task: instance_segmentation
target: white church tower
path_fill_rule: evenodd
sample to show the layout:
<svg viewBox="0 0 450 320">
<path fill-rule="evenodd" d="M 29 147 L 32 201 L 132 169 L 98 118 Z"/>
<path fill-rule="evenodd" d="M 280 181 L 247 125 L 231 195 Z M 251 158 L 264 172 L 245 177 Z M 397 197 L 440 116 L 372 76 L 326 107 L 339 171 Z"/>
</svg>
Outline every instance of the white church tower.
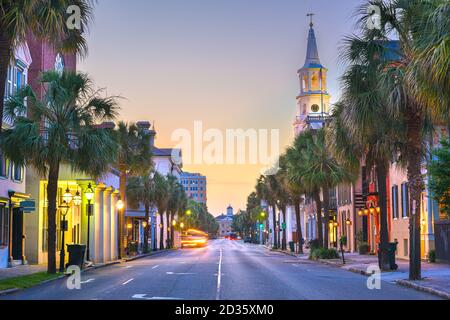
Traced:
<svg viewBox="0 0 450 320">
<path fill-rule="evenodd" d="M 298 72 L 300 83 L 300 92 L 297 98 L 297 113 L 294 127 L 296 136 L 309 127 L 313 129 L 319 129 L 324 123 L 329 114 L 330 106 L 330 97 L 327 91 L 327 81 L 326 83 L 327 70 L 320 62 L 312 18 L 314 14 L 307 14 L 311 19 L 307 45 L 307 50 L 305 64 Z"/>
</svg>

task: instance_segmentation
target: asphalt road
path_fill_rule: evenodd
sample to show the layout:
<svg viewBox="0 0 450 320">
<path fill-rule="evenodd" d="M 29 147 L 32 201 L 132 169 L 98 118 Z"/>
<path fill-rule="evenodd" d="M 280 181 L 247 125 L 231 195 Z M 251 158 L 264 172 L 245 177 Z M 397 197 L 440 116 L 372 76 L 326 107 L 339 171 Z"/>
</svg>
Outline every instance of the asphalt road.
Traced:
<svg viewBox="0 0 450 320">
<path fill-rule="evenodd" d="M 394 300 L 437 299 L 433 296 L 383 281 L 380 290 L 369 290 L 366 285 L 367 277 L 321 264 L 310 262 L 298 263 L 297 259 L 283 254 L 269 251 L 261 246 L 246 244 L 239 241 L 217 240 L 210 242 L 208 247 L 196 249 L 188 249 L 168 252 L 142 259 L 89 271 L 82 274 L 81 290 L 68 290 L 65 278 L 10 295 L 1 298 L 9 300 L 173 300 L 183 299 L 192 300 L 349 300 L 372 300 L 381 299 Z"/>
</svg>

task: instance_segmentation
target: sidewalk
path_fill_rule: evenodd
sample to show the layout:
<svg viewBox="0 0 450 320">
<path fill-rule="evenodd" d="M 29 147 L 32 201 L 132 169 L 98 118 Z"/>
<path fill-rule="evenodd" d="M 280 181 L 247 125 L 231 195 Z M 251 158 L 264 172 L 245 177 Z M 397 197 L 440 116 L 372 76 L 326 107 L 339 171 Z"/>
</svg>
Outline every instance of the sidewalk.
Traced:
<svg viewBox="0 0 450 320">
<path fill-rule="evenodd" d="M 47 271 L 47 267 L 46 263 L 41 265 L 23 265 L 17 266 L 13 268 L 8 268 L 0 269 L 0 280 L 2 280 L 24 276 Z M 134 256 L 126 257 L 122 259 L 115 260 L 102 263 L 97 263 L 84 267 L 83 270 L 84 271 L 96 269 L 123 262 L 127 262 L 139 259 L 169 251 L 175 249 L 170 249 L 166 250 L 160 251 L 155 251 L 145 254 L 141 254 Z"/>
<path fill-rule="evenodd" d="M 405 260 L 401 260 L 397 259 L 396 262 L 399 267 L 397 271 L 383 272 L 381 276 L 383 281 L 392 282 L 418 290 L 428 292 L 446 299 L 450 299 L 450 265 L 446 264 L 442 264 L 422 262 L 422 280 L 416 281 L 412 281 L 408 280 L 409 262 Z M 327 260 L 319 259 L 318 262 L 340 268 L 349 271 L 365 275 L 371 275 L 366 271 L 370 265 L 374 265 L 378 266 L 378 260 L 377 256 L 371 255 L 360 255 L 357 253 L 345 253 L 345 266 L 340 259 L 333 259 Z M 297 257 L 300 260 L 311 262 L 309 259 L 309 250 L 304 250 L 305 252 L 302 256 L 289 251 L 271 250 L 277 252 L 281 252 L 288 255 Z"/>
</svg>

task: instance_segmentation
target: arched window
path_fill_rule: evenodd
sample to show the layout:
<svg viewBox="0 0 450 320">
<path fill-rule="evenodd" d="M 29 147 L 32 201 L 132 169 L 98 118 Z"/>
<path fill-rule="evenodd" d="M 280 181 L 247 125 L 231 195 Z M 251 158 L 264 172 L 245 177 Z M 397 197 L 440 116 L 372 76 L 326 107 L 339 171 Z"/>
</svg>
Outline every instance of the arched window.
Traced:
<svg viewBox="0 0 450 320">
<path fill-rule="evenodd" d="M 320 88 L 319 77 L 317 73 L 313 73 L 313 75 L 311 79 L 311 86 L 312 91 L 316 91 L 320 90 Z"/>
</svg>

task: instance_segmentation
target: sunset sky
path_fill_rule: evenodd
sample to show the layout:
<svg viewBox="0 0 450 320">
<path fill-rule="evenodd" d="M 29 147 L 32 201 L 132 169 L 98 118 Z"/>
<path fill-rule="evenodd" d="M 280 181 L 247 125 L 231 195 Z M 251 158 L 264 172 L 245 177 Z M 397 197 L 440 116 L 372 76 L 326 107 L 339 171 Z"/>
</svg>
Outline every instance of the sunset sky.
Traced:
<svg viewBox="0 0 450 320">
<path fill-rule="evenodd" d="M 354 29 L 353 13 L 361 0 L 163 0 L 100 0 L 95 11 L 95 19 L 89 35 L 89 56 L 80 63 L 80 69 L 89 72 L 99 87 L 107 87 L 109 95 L 119 95 L 126 98 L 121 103 L 121 118 L 126 121 L 150 120 L 155 122 L 157 133 L 157 147 L 172 147 L 177 143 L 170 140 L 173 130 L 184 128 L 193 131 L 194 121 L 202 121 L 204 129 L 216 128 L 225 134 L 225 129 L 280 129 L 280 145 L 283 150 L 293 139 L 293 123 L 296 111 L 296 96 L 299 90 L 299 83 L 296 72 L 304 63 L 309 20 L 305 17 L 308 12 L 314 12 L 315 29 L 321 62 L 328 68 L 328 90 L 334 103 L 339 98 L 339 85 L 337 80 L 342 70 L 337 55 L 342 38 Z M 246 198 L 253 188 L 261 167 L 257 165 L 184 165 L 184 171 L 199 172 L 207 176 L 208 186 L 208 208 L 214 216 L 224 212 L 230 203 L 236 210 L 245 208 Z"/>
</svg>

